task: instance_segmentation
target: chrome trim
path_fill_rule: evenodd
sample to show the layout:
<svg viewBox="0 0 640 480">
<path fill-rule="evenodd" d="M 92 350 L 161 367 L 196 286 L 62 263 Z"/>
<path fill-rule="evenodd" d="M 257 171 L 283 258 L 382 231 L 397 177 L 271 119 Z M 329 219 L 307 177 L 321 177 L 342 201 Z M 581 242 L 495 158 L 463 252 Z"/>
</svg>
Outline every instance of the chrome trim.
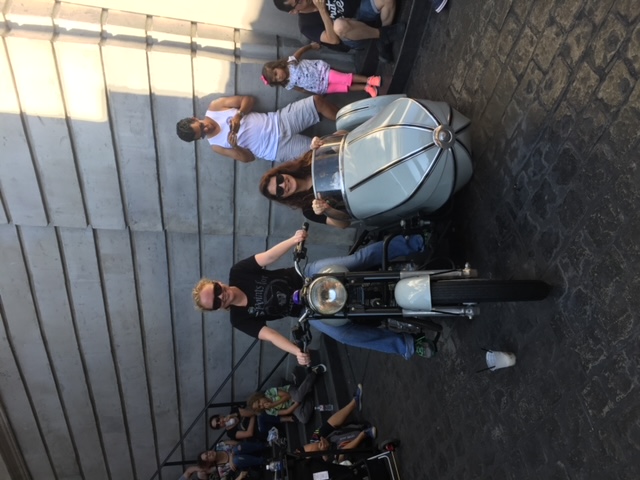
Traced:
<svg viewBox="0 0 640 480">
<path fill-rule="evenodd" d="M 455 144 L 456 140 L 456 135 L 449 125 L 440 125 L 433 130 L 433 136 L 435 144 L 444 149 L 449 149 Z"/>
<path fill-rule="evenodd" d="M 346 144 L 347 138 L 349 134 L 347 132 L 344 136 L 340 145 L 339 154 L 339 159 L 338 164 L 339 174 L 342 179 L 341 195 L 342 195 L 345 208 L 350 217 L 354 220 L 358 220 L 354 215 L 352 210 L 350 207 L 345 185 L 344 162 L 344 153 L 346 148 Z"/>
<path fill-rule="evenodd" d="M 435 307 L 431 310 L 402 310 L 402 315 L 407 318 L 414 317 L 420 318 L 421 317 L 461 316 L 464 316 L 470 319 L 479 314 L 480 310 L 479 306 L 474 304 L 467 304 L 469 305 L 457 306 L 439 306 Z"/>
<path fill-rule="evenodd" d="M 384 130 L 389 130 L 399 128 L 404 128 L 415 129 L 429 132 L 433 132 L 435 128 L 417 124 L 406 124 L 402 123 L 400 124 L 394 124 L 381 126 L 374 129 L 366 132 L 350 140 L 348 144 L 350 146 L 351 144 L 361 140 L 371 135 Z"/>
</svg>

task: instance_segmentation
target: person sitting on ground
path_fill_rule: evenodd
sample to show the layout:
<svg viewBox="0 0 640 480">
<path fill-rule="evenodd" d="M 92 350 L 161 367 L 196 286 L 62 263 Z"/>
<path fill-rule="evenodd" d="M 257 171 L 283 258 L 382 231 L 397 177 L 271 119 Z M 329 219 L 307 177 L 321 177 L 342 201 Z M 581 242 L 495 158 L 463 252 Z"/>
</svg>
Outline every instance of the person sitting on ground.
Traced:
<svg viewBox="0 0 640 480">
<path fill-rule="evenodd" d="M 314 432 L 308 444 L 304 445 L 303 449 L 306 453 L 335 450 L 348 450 L 358 448 L 366 439 L 375 439 L 377 435 L 376 427 L 343 429 L 349 417 L 356 409 L 361 410 L 362 403 L 363 389 L 362 385 L 358 384 L 355 394 L 351 401 L 344 407 L 336 412 L 318 428 Z M 329 455 L 323 456 L 326 461 L 335 460 L 340 463 L 345 459 L 343 453 L 336 458 L 331 459 Z"/>
<path fill-rule="evenodd" d="M 301 92 L 320 94 L 345 93 L 359 91 L 364 91 L 372 97 L 376 97 L 381 83 L 381 76 L 367 76 L 351 73 L 344 73 L 331 68 L 329 64 L 322 60 L 311 60 L 301 59 L 302 55 L 312 49 L 320 49 L 320 44 L 314 42 L 299 49 L 291 56 L 285 59 L 268 62 L 264 65 L 262 72 L 262 81 L 269 86 L 282 86 L 289 90 L 294 89 Z"/>
<path fill-rule="evenodd" d="M 184 141 L 189 142 L 206 138 L 214 152 L 244 163 L 251 162 L 258 158 L 279 162 L 290 160 L 298 157 L 308 149 L 309 138 L 299 133 L 320 121 L 320 115 L 334 122 L 338 108 L 318 94 L 292 103 L 275 112 L 263 113 L 252 112 L 254 101 L 253 96 L 243 96 L 221 97 L 211 102 L 204 118 L 188 117 L 178 121 L 176 128 L 178 137 Z"/>
<path fill-rule="evenodd" d="M 252 409 L 233 407 L 230 414 L 223 417 L 218 414 L 214 415 L 209 418 L 209 424 L 212 429 L 219 429 L 224 428 L 226 434 L 230 439 L 239 441 L 252 439 L 258 437 L 258 432 L 256 426 L 256 416 Z"/>
<path fill-rule="evenodd" d="M 298 24 L 300 32 L 310 40 L 335 48 L 345 50 L 349 48 L 358 49 L 364 49 L 369 40 L 376 40 L 378 52 L 381 60 L 387 62 L 393 62 L 393 55 L 391 47 L 392 42 L 402 38 L 406 26 L 403 22 L 392 25 L 396 9 L 396 0 L 274 0 L 274 5 L 280 10 L 291 14 L 298 15 Z"/>
<path fill-rule="evenodd" d="M 302 306 L 295 303 L 293 299 L 294 292 L 302 287 L 303 281 L 293 267 L 271 271 L 263 268 L 274 263 L 300 242 L 307 238 L 307 232 L 299 229 L 292 237 L 263 252 L 240 261 L 233 266 L 229 274 L 229 285 L 206 278 L 201 279 L 194 288 L 192 295 L 196 308 L 205 311 L 214 311 L 221 308 L 229 309 L 232 326 L 255 338 L 272 343 L 276 347 L 295 356 L 301 365 L 308 365 L 311 357 L 297 345 L 272 328 L 267 326 L 267 321 L 280 320 L 287 317 L 298 317 L 302 311 Z M 409 334 L 348 322 L 338 325 L 325 323 L 319 320 L 310 320 L 310 325 L 339 342 L 349 345 L 399 355 L 406 359 L 415 354 L 427 358 L 432 357 L 436 352 L 434 343 L 423 336 L 415 338 Z M 329 258 L 308 263 L 304 270 L 305 276 L 312 276 L 328 266 L 341 265 L 352 271 L 366 270 L 379 266 L 382 261 L 384 247 L 382 241 L 364 246 L 351 255 Z M 390 241 L 387 251 L 390 260 L 420 252 L 424 249 L 424 238 L 420 235 L 396 236 Z"/>
<path fill-rule="evenodd" d="M 216 444 L 215 450 L 204 451 L 199 454 L 197 466 L 206 473 L 210 473 L 217 469 L 220 478 L 227 476 L 232 472 L 244 472 L 253 467 L 259 467 L 267 464 L 267 460 L 263 455 L 266 447 L 263 443 L 226 441 Z"/>
<path fill-rule="evenodd" d="M 301 386 L 289 385 L 267 389 L 265 392 L 256 392 L 249 397 L 247 404 L 256 412 L 262 413 L 263 412 L 273 416 L 287 417 L 292 415 L 301 423 L 306 424 L 310 419 L 313 412 L 313 401 L 309 396 L 317 379 L 318 375 L 326 372 L 326 368 L 322 363 L 312 368 L 300 385 Z"/>
</svg>

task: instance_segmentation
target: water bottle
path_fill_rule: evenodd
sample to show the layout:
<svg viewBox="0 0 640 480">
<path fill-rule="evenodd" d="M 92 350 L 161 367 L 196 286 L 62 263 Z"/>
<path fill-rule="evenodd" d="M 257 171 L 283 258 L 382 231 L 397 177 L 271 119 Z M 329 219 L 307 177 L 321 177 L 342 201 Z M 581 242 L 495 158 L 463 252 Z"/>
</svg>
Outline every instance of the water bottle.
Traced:
<svg viewBox="0 0 640 480">
<path fill-rule="evenodd" d="M 266 465 L 266 469 L 269 471 L 277 472 L 281 470 L 282 466 L 281 462 L 279 461 L 273 461 Z"/>
<path fill-rule="evenodd" d="M 319 405 L 315 406 L 315 410 L 318 411 L 333 411 L 334 407 L 333 404 L 326 404 L 322 405 Z"/>
</svg>

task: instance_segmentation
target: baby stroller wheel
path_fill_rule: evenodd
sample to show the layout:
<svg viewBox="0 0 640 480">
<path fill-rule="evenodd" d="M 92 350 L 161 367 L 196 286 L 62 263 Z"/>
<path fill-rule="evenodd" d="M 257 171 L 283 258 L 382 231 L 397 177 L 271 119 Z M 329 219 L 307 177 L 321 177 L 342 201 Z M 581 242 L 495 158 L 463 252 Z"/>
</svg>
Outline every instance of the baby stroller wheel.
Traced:
<svg viewBox="0 0 640 480">
<path fill-rule="evenodd" d="M 399 447 L 401 443 L 399 439 L 389 439 L 384 441 L 379 444 L 379 450 L 382 451 L 395 451 Z"/>
</svg>

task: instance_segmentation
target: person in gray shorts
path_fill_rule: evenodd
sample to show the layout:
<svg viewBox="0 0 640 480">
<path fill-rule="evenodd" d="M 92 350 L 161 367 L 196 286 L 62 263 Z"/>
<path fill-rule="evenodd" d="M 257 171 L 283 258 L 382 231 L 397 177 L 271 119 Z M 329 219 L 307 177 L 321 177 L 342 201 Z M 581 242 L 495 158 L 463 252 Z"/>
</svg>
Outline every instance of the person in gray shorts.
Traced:
<svg viewBox="0 0 640 480">
<path fill-rule="evenodd" d="M 244 163 L 250 162 L 258 158 L 270 161 L 283 162 L 297 158 L 309 149 L 310 138 L 299 133 L 320 121 L 320 115 L 334 122 L 338 108 L 318 94 L 292 103 L 274 112 L 262 113 L 252 112 L 255 99 L 251 96 L 241 96 L 221 97 L 211 102 L 204 118 L 188 117 L 184 118 L 177 123 L 176 131 L 179 138 L 188 142 L 206 138 L 214 152 Z"/>
</svg>

